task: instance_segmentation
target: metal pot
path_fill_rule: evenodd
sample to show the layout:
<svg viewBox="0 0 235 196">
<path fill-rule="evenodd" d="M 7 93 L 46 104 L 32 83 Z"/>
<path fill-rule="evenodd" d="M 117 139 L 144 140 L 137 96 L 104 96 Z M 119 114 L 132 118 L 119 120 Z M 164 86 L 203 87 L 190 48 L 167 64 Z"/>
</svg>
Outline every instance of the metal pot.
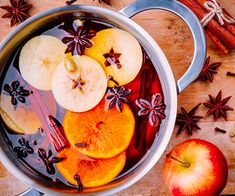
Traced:
<svg viewBox="0 0 235 196">
<path fill-rule="evenodd" d="M 80 194 L 91 195 L 89 194 L 105 195 L 109 195 L 124 189 L 128 187 L 137 181 L 147 173 L 156 163 L 160 158 L 164 151 L 171 137 L 175 123 L 177 104 L 177 92 L 180 93 L 196 78 L 201 70 L 204 63 L 206 52 L 206 44 L 204 32 L 199 21 L 192 11 L 176 0 L 139 0 L 118 12 L 111 11 L 100 7 L 85 5 L 77 5 L 61 7 L 50 9 L 33 16 L 24 22 L 11 32 L 0 44 L 0 65 L 1 77 L 3 77 L 3 70 L 11 54 L 18 46 L 38 29 L 63 16 L 68 15 L 72 15 L 78 18 L 92 18 L 112 24 L 129 32 L 137 38 L 150 57 L 154 65 L 160 79 L 165 99 L 164 101 L 167 106 L 166 113 L 166 119 L 163 120 L 158 134 L 157 134 L 153 144 L 144 157 L 132 168 L 127 172 L 110 183 L 101 187 L 86 189 Z M 194 42 L 194 54 L 192 62 L 187 71 L 176 83 L 171 69 L 167 60 L 159 46 L 147 32 L 129 18 L 140 12 L 150 9 L 160 9 L 169 11 L 181 17 L 189 26 L 193 36 Z M 54 187 L 48 182 L 42 179 L 24 166 L 12 153 L 1 135 L 0 136 L 0 155 L 1 161 L 8 170 L 19 179 L 34 188 L 24 193 L 26 195 L 41 195 L 35 190 L 51 195 L 69 195 L 75 193 L 79 194 L 74 190 L 69 190 L 59 187 Z"/>
</svg>

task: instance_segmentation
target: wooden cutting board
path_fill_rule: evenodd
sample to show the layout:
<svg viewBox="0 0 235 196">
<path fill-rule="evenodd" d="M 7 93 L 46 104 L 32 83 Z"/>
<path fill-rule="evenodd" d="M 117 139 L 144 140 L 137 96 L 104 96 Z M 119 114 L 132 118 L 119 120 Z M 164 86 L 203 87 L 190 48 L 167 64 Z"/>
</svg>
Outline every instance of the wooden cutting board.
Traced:
<svg viewBox="0 0 235 196">
<path fill-rule="evenodd" d="M 226 157 L 229 165 L 229 173 L 228 182 L 223 192 L 225 194 L 235 193 L 235 138 L 230 138 L 228 134 L 215 133 L 214 128 L 218 126 L 223 129 L 230 130 L 235 127 L 235 112 L 229 112 L 228 121 L 220 120 L 215 123 L 211 117 L 201 120 L 199 124 L 202 130 L 194 132 L 191 138 L 185 132 L 176 137 L 177 126 L 176 126 L 170 142 L 165 152 L 159 162 L 142 179 L 132 186 L 116 195 L 171 195 L 164 183 L 162 179 L 161 172 L 165 155 L 171 149 L 177 144 L 185 140 L 193 138 L 199 138 L 207 140 L 215 144 L 222 150 Z M 164 52 L 170 63 L 176 79 L 183 75 L 192 59 L 193 51 L 193 40 L 187 25 L 180 19 L 176 16 L 165 11 L 156 10 L 152 11 L 147 11 L 132 18 L 149 32 L 160 46 Z M 218 69 L 218 73 L 214 78 L 214 83 L 193 82 L 185 91 L 178 96 L 178 110 L 182 106 L 189 110 L 197 104 L 208 100 L 208 94 L 216 95 L 221 88 L 224 96 L 233 96 L 229 103 L 231 107 L 235 108 L 235 91 L 232 90 L 235 83 L 235 78 L 225 76 L 227 71 L 235 72 L 235 51 L 225 56 L 219 52 L 208 39 L 208 55 L 211 56 L 211 62 L 222 62 L 222 66 Z M 0 195 L 9 196 L 18 194 L 29 187 L 24 184 L 7 171 L 0 163 Z M 29 0 L 34 6 L 30 13 L 32 15 L 52 7 L 60 6 L 64 5 L 65 0 Z M 78 0 L 78 4 L 87 4 L 100 6 L 117 11 L 134 1 L 132 0 L 111 0 L 113 6 L 100 5 L 97 0 Z M 0 18 L 0 42 L 12 29 L 9 25 L 9 20 Z M 235 0 L 222 0 L 220 1 L 229 12 L 235 16 Z M 197 113 L 205 117 L 206 108 L 201 106 Z M 8 4 L 8 0 L 0 0 L 0 5 Z M 0 17 L 6 12 L 0 9 Z"/>
</svg>

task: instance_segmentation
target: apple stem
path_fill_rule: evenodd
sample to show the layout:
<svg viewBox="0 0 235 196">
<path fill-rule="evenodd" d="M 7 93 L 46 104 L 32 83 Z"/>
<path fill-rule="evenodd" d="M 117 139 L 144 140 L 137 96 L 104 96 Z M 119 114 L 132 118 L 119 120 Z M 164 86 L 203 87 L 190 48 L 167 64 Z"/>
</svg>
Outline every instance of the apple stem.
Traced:
<svg viewBox="0 0 235 196">
<path fill-rule="evenodd" d="M 169 154 L 166 155 L 167 158 L 171 158 L 171 159 L 176 161 L 182 164 L 184 167 L 189 168 L 190 166 L 190 164 L 186 162 L 184 162 L 180 160 Z"/>
</svg>

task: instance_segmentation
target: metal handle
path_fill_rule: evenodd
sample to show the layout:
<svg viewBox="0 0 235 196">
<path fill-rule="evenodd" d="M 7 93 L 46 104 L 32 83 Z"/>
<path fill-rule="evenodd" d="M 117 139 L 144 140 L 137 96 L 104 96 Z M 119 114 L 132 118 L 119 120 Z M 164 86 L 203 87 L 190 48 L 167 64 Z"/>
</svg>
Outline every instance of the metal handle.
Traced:
<svg viewBox="0 0 235 196">
<path fill-rule="evenodd" d="M 192 33 L 194 42 L 194 53 L 192 62 L 185 74 L 176 82 L 177 88 L 178 93 L 180 93 L 191 83 L 195 80 L 203 67 L 206 55 L 206 42 L 204 30 L 201 25 L 197 17 L 191 10 L 181 3 L 175 0 L 137 0 L 137 1 L 119 11 L 122 14 L 128 17 L 131 17 L 141 12 L 152 9 L 160 9 L 172 12 L 180 17 L 186 22 L 190 29 Z"/>
<path fill-rule="evenodd" d="M 24 192 L 18 195 L 19 196 L 43 196 L 44 194 L 34 189 L 29 189 Z"/>
</svg>

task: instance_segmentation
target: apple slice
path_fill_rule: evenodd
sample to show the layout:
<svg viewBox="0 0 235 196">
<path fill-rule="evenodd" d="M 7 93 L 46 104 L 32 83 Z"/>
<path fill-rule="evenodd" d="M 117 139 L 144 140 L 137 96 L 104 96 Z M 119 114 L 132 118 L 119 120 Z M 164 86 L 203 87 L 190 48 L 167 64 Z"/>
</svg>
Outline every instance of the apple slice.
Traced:
<svg viewBox="0 0 235 196">
<path fill-rule="evenodd" d="M 111 76 L 116 82 L 117 80 L 118 85 L 123 85 L 128 83 L 135 79 L 141 68 L 143 59 L 142 51 L 140 45 L 135 37 L 129 33 L 125 31 L 118 29 L 110 28 L 98 32 L 91 40 L 93 44 L 92 47 L 85 49 L 85 55 L 89 56 L 93 58 L 99 62 L 103 67 L 105 71 L 107 76 Z M 108 85 L 109 87 L 113 87 L 115 84 L 114 82 L 110 81 Z"/>
<path fill-rule="evenodd" d="M 35 134 L 38 130 L 39 128 L 43 128 L 45 127 L 44 120 L 46 113 L 44 112 L 46 107 L 50 115 L 55 116 L 56 114 L 56 104 L 53 97 L 52 93 L 50 91 L 46 91 L 42 94 L 40 96 L 37 92 L 36 94 L 36 88 L 34 92 L 34 93 L 28 97 L 26 99 L 26 103 L 22 103 L 18 101 L 17 105 L 12 105 L 11 98 L 11 96 L 6 95 L 3 93 L 1 94 L 0 99 L 1 103 L 0 112 L 2 119 L 5 124 L 13 133 L 20 134 Z M 43 103 L 43 106 L 39 104 L 39 102 Z"/>
<path fill-rule="evenodd" d="M 24 134 L 33 134 L 37 132 L 38 128 L 42 127 L 41 123 L 36 113 L 29 107 L 23 106 L 25 105 L 20 105 L 15 109 L 11 103 L 11 99 L 10 96 L 7 96 L 1 95 L 1 111 L 0 109 L 1 116 L 3 120 L 10 130 L 11 130 L 15 133 Z"/>
<path fill-rule="evenodd" d="M 107 79 L 104 71 L 99 63 L 93 59 L 87 56 L 83 55 L 81 56 L 75 55 L 70 57 L 66 57 L 58 66 L 53 76 L 52 81 L 52 91 L 55 99 L 61 106 L 70 111 L 77 112 L 82 112 L 87 111 L 93 108 L 100 102 L 104 95 L 107 88 Z"/>
<path fill-rule="evenodd" d="M 34 87 L 41 90 L 51 90 L 51 82 L 53 74 L 55 70 L 59 63 L 63 61 L 66 55 L 64 53 L 66 49 L 66 45 L 62 43 L 59 39 L 53 36 L 47 35 L 41 35 L 33 38 L 28 41 L 23 47 L 20 53 L 19 61 L 19 65 L 20 71 L 24 80 L 26 81 Z"/>
</svg>

